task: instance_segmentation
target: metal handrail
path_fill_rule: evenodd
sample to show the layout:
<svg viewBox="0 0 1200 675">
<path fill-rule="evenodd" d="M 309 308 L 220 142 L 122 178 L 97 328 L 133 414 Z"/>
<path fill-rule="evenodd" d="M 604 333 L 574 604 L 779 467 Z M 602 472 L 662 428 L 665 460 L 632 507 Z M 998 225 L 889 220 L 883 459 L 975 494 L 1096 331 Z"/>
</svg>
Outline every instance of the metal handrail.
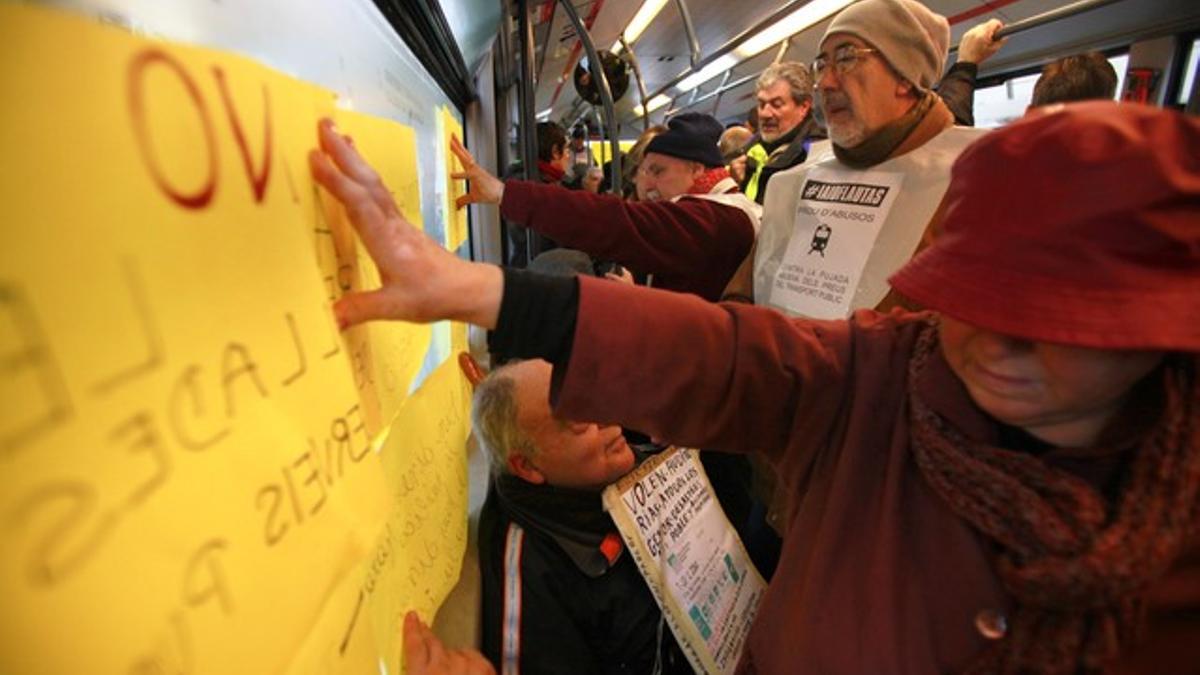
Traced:
<svg viewBox="0 0 1200 675">
<path fill-rule="evenodd" d="M 518 92 L 522 133 L 522 160 L 524 179 L 532 181 L 538 179 L 537 159 L 538 155 L 537 149 L 534 82 L 534 45 L 532 24 L 529 14 L 529 0 L 517 0 L 518 24 L 522 37 L 521 75 Z M 527 235 L 526 246 L 527 262 L 533 260 L 537 246 L 538 235 L 531 230 Z"/>
<path fill-rule="evenodd" d="M 1079 1 L 1018 21 L 1003 27 L 994 36 L 999 39 L 1062 19 L 1118 2 L 1123 0 L 1079 0 Z M 752 74 L 721 86 L 679 107 L 672 106 L 668 108 L 668 112 L 683 110 L 743 85 L 756 78 L 758 74 Z M 680 76 L 655 92 L 656 95 L 675 85 L 684 78 Z M 750 59 L 744 59 L 730 66 L 731 70 Z M 948 51 L 955 54 L 958 48 L 956 44 Z M 781 59 L 784 49 L 776 57 L 776 61 Z M 711 62 L 715 58 L 709 57 L 705 62 Z M 788 36 L 784 41 L 790 40 L 792 36 Z"/>
<path fill-rule="evenodd" d="M 749 82 L 756 80 L 759 76 L 758 72 L 745 76 L 726 85 L 698 97 L 696 99 L 678 107 L 672 107 L 667 110 L 673 112 L 686 109 L 744 85 Z"/>
<path fill-rule="evenodd" d="M 529 14 L 529 0 L 517 0 L 518 26 L 522 36 L 521 45 L 521 61 L 518 99 L 521 127 L 524 132 L 521 139 L 523 172 L 525 180 L 535 180 L 537 176 L 537 166 L 536 122 L 534 92 L 534 50 L 532 25 Z"/>
<path fill-rule="evenodd" d="M 762 30 L 782 19 L 800 6 L 806 4 L 811 0 L 792 0 L 771 14 L 728 41 L 707 57 L 703 58 L 700 62 L 680 73 L 649 95 L 649 100 L 665 93 L 684 79 L 728 53 L 733 51 Z"/>
<path fill-rule="evenodd" d="M 1073 16 L 1080 13 L 1118 2 L 1123 0 L 1080 0 L 1071 4 L 1050 10 L 1005 26 L 996 32 L 995 38 L 999 39 L 1055 21 Z M 948 51 L 955 54 L 958 49 L 957 44 Z"/>
<path fill-rule="evenodd" d="M 701 50 L 693 23 L 685 0 L 674 0 L 684 25 L 685 32 L 689 42 L 690 48 L 690 61 L 691 67 L 695 68 L 701 57 Z"/>
<path fill-rule="evenodd" d="M 541 49 L 535 71 L 539 74 L 543 71 L 546 59 L 551 51 L 550 46 L 550 42 L 554 37 L 552 28 L 554 20 L 555 7 L 551 5 L 550 14 L 546 22 L 547 26 L 545 33 L 545 38 L 542 44 L 540 45 Z"/>
<path fill-rule="evenodd" d="M 641 105 L 644 110 L 648 100 L 645 87 L 637 57 L 631 45 L 625 40 L 623 33 L 619 39 L 619 42 L 625 52 L 629 54 L 631 64 L 639 92 Z M 643 132 L 647 131 L 649 127 L 649 114 L 641 115 L 643 123 Z"/>
<path fill-rule="evenodd" d="M 726 70 L 723 74 L 721 83 L 717 87 L 718 91 L 727 84 L 732 74 L 731 70 Z M 720 104 L 721 98 L 720 92 L 718 93 L 713 106 L 712 115 L 715 115 Z"/>
<path fill-rule="evenodd" d="M 578 38 L 583 45 L 589 60 L 589 68 L 596 81 L 608 126 L 608 136 L 612 151 L 612 190 L 614 194 L 620 194 L 621 186 L 620 178 L 619 129 L 612 95 L 604 68 L 586 27 L 580 18 L 571 0 L 558 0 L 561 6 L 574 27 Z"/>
</svg>

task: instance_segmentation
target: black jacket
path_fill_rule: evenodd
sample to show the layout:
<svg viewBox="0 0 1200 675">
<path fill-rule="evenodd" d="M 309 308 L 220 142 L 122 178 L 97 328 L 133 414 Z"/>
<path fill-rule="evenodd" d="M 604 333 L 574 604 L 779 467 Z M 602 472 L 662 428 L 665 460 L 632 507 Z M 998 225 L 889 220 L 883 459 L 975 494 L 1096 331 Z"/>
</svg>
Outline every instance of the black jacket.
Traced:
<svg viewBox="0 0 1200 675">
<path fill-rule="evenodd" d="M 956 125 L 974 127 L 973 105 L 978 67 L 977 64 L 966 62 L 956 62 L 947 72 L 937 86 L 936 91 L 953 114 Z"/>
<path fill-rule="evenodd" d="M 614 552 L 612 539 L 621 541 L 611 520 L 602 508 L 599 494 L 530 484 L 507 474 L 494 481 L 482 511 L 479 535 L 483 593 L 483 653 L 502 673 L 506 639 L 523 675 L 571 673 L 588 674 L 652 674 L 658 661 L 664 673 L 689 673 L 693 672 L 662 619 L 660 611 L 629 553 L 623 549 L 611 562 L 601 548 Z"/>
</svg>

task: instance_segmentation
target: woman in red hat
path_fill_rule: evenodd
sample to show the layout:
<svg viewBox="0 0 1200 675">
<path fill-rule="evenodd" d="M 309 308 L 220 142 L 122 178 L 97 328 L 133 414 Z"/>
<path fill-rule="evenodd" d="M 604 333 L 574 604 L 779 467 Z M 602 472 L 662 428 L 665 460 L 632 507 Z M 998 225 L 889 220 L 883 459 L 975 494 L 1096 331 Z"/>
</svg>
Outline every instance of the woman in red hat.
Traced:
<svg viewBox="0 0 1200 675">
<path fill-rule="evenodd" d="M 683 445 L 765 454 L 790 497 L 780 565 L 760 608 L 739 670 L 770 673 L 1093 672 L 1197 672 L 1194 646 L 1200 638 L 1200 377 L 1200 122 L 1169 111 L 1098 102 L 1033 117 L 984 137 L 958 159 L 946 198 L 943 236 L 891 279 L 894 287 L 932 312 L 858 313 L 847 321 L 793 320 L 761 307 L 709 304 L 697 298 L 587 279 L 547 279 L 456 259 L 403 222 L 367 165 L 326 125 L 311 163 L 318 182 L 351 207 L 357 229 L 383 271 L 383 289 L 342 299 L 336 308 L 342 326 L 377 318 L 466 320 L 494 329 L 494 345 L 554 362 L 553 404 L 561 417 L 626 424 Z"/>
</svg>

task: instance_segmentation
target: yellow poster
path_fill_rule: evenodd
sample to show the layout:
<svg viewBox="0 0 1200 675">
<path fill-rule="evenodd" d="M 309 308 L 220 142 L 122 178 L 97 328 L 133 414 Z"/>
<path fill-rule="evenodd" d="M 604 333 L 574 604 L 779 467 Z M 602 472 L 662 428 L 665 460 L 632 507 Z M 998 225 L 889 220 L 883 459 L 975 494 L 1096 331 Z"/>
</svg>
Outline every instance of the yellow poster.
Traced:
<svg viewBox="0 0 1200 675">
<path fill-rule="evenodd" d="M 431 325 L 380 321 L 354 327 L 345 333 L 355 384 L 362 400 L 365 422 L 373 438 L 388 427 L 420 368 L 432 337 Z M 384 119 L 339 109 L 335 119 L 339 131 L 351 138 L 356 148 L 376 170 L 407 221 L 420 228 L 422 224 L 415 135 L 412 128 Z M 330 303 L 346 292 L 376 289 L 381 285 L 380 275 L 365 248 L 358 241 L 343 209 L 329 196 L 318 190 L 317 197 L 322 206 L 319 221 L 313 233 L 322 277 Z"/>
<path fill-rule="evenodd" d="M 446 246 L 451 251 L 457 250 L 468 237 L 467 211 L 465 207 L 461 210 L 456 208 L 456 200 L 466 194 L 466 185 L 464 180 L 455 180 L 450 176 L 463 170 L 457 159 L 450 150 L 450 137 L 455 136 L 465 144 L 462 127 L 450 111 L 443 105 L 439 110 L 439 127 L 442 131 L 439 152 L 443 154 L 446 167 L 446 216 L 445 220 Z"/>
<path fill-rule="evenodd" d="M 294 653 L 291 662 L 283 672 L 287 675 L 373 675 L 379 672 L 380 654 L 364 603 L 366 598 L 361 582 L 370 567 L 364 563 L 356 573 L 345 576 L 323 607 L 313 628 Z"/>
<path fill-rule="evenodd" d="M 394 503 L 384 533 L 368 566 L 362 588 L 382 657 L 390 672 L 399 672 L 404 613 L 414 609 L 428 622 L 458 579 L 466 544 L 467 526 L 466 442 L 469 431 L 470 388 L 455 359 L 449 359 L 436 369 L 417 392 L 402 405 L 383 449 L 383 464 Z"/>
<path fill-rule="evenodd" d="M 0 88 L 11 99 L 0 114 L 0 195 L 6 208 L 0 245 L 0 380 L 0 593 L 0 673 L 273 673 L 285 670 L 344 595 L 341 590 L 372 551 L 389 506 L 380 457 L 374 452 L 346 348 L 334 325 L 310 235 L 319 220 L 306 160 L 320 116 L 334 113 L 329 93 L 226 53 L 146 40 L 62 12 L 0 3 L 0 25 L 5 26 L 5 58 L 0 61 Z M 460 519 L 461 510 L 429 517 Z"/>
<path fill-rule="evenodd" d="M 402 673 L 403 617 L 412 609 L 429 623 L 458 579 L 466 546 L 467 526 L 466 440 L 469 432 L 470 387 L 454 359 L 445 362 L 435 370 L 412 396 L 403 402 L 386 438 L 382 452 L 388 490 L 392 499 L 392 510 L 371 554 L 328 601 L 309 639 L 305 640 L 287 671 L 291 675 L 366 673 L 381 663 L 389 673 Z"/>
<path fill-rule="evenodd" d="M 601 167 L 612 159 L 611 147 L 611 143 L 606 140 L 595 140 L 589 143 L 589 147 L 596 165 Z M 628 153 L 632 148 L 636 141 L 622 141 L 617 142 L 621 153 Z"/>
</svg>

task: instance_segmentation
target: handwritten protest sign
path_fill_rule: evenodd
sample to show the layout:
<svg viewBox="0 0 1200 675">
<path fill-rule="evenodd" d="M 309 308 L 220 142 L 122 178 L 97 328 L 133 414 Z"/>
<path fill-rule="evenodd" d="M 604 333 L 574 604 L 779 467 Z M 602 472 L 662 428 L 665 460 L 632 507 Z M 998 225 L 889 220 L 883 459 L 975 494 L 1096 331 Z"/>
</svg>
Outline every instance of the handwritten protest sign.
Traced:
<svg viewBox="0 0 1200 675">
<path fill-rule="evenodd" d="M 732 673 L 744 648 L 749 629 L 766 586 L 717 501 L 696 451 L 672 448 L 643 462 L 637 469 L 603 491 L 603 503 L 618 528 L 681 647 L 699 673 Z"/>
</svg>

